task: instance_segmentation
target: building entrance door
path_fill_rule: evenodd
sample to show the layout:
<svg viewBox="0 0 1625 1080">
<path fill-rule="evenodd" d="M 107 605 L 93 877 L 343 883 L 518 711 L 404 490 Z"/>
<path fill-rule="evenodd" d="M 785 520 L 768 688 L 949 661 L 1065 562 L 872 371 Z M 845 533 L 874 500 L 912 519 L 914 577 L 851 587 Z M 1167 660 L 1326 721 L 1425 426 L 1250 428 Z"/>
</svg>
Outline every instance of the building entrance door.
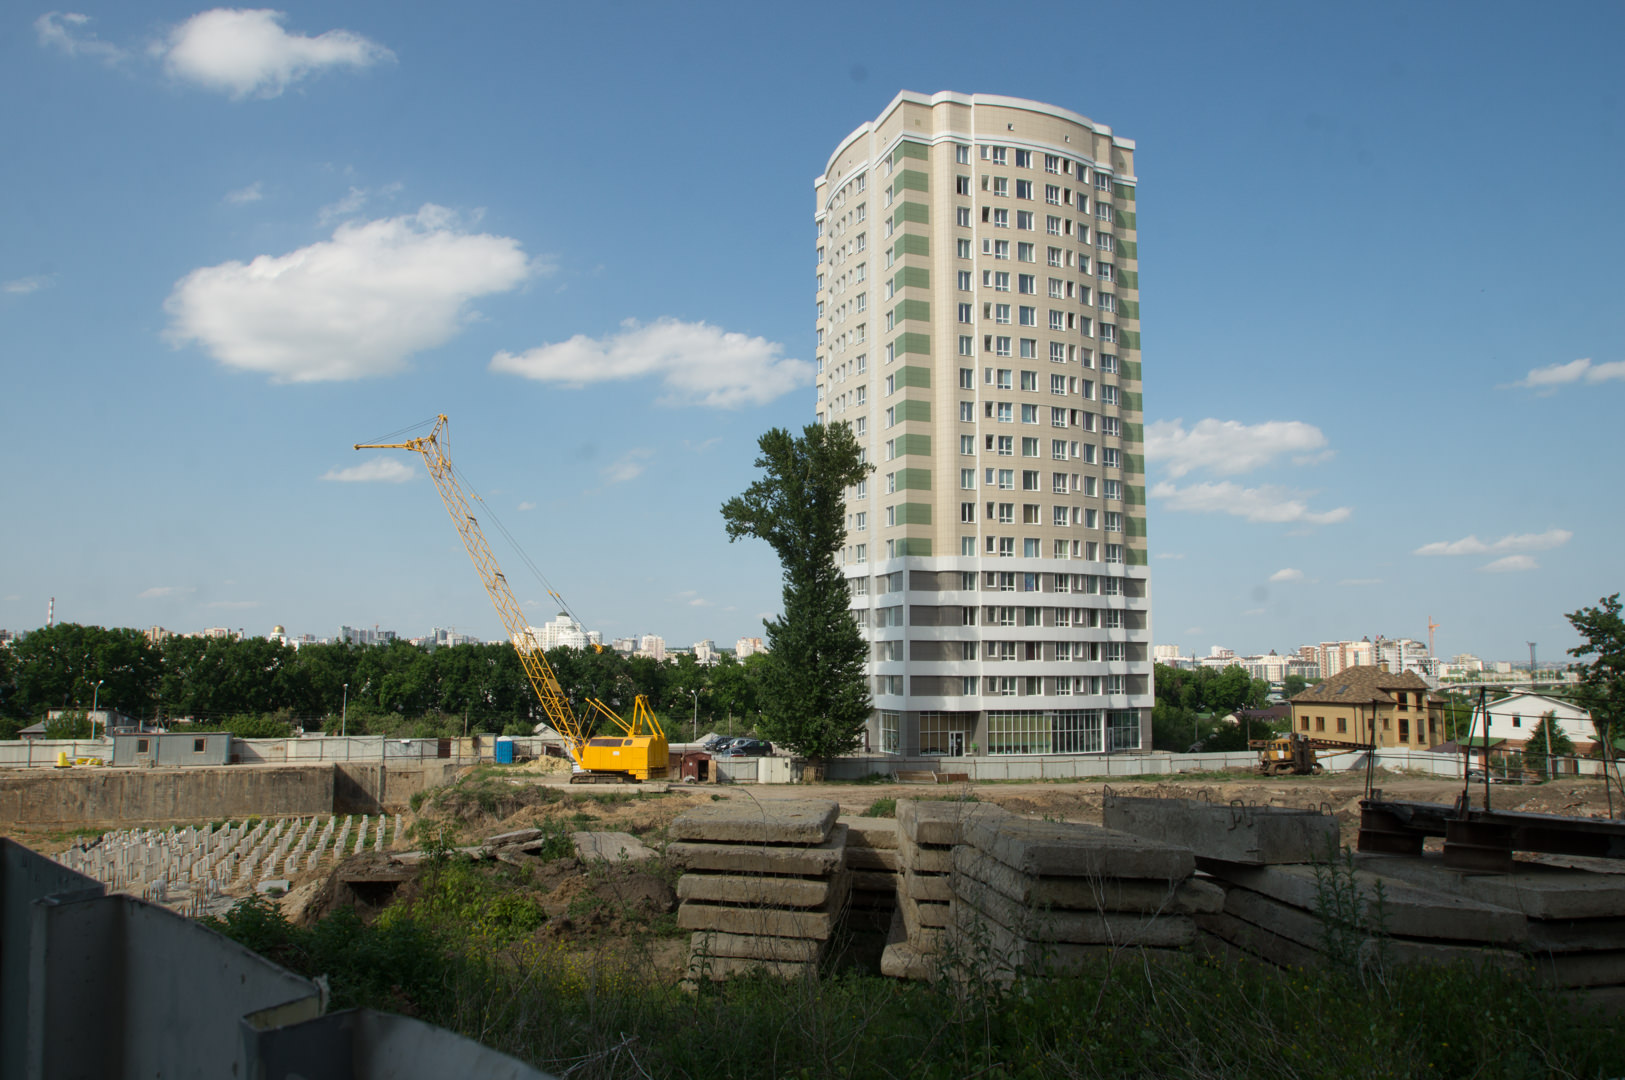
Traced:
<svg viewBox="0 0 1625 1080">
<path fill-rule="evenodd" d="M 965 756 L 965 733 L 961 731 L 951 731 L 947 733 L 948 745 L 948 756 L 957 757 Z"/>
</svg>

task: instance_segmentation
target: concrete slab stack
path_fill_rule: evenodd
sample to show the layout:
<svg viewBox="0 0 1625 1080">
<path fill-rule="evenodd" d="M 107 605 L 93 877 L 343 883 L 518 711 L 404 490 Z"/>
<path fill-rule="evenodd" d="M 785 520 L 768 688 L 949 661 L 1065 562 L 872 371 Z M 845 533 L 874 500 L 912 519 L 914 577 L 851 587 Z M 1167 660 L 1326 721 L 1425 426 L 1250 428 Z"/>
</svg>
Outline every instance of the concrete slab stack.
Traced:
<svg viewBox="0 0 1625 1080">
<path fill-rule="evenodd" d="M 1074 971 L 1126 946 L 1155 953 L 1191 944 L 1198 934 L 1193 915 L 1220 910 L 1224 895 L 1216 886 L 1194 877 L 1195 859 L 1189 848 L 1085 824 L 1039 821 L 1011 816 L 987 816 L 966 822 L 963 843 L 953 854 L 952 948 L 956 963 L 981 976 L 1006 977 L 1025 972 Z"/>
<path fill-rule="evenodd" d="M 1519 948 L 1539 979 L 1590 1004 L 1625 1012 L 1625 862 L 1610 860 L 1538 856 L 1517 859 L 1510 874 L 1472 874 L 1446 868 L 1438 854 L 1411 857 L 1356 854 L 1358 871 L 1382 876 L 1389 890 L 1400 884 L 1479 906 L 1500 909 L 1525 920 L 1525 935 L 1508 943 Z"/>
<path fill-rule="evenodd" d="M 677 884 L 679 928 L 691 931 L 688 979 L 699 980 L 760 971 L 790 977 L 812 973 L 823 958 L 843 910 L 850 887 L 845 861 L 848 828 L 837 823 L 838 804 L 827 800 L 768 801 L 734 800 L 691 809 L 672 821 L 668 855 L 685 869 Z"/>
<path fill-rule="evenodd" d="M 936 977 L 936 958 L 943 952 L 952 923 L 954 847 L 961 842 L 967 822 L 975 819 L 1008 817 L 998 806 L 961 800 L 926 800 L 900 799 L 896 803 L 898 865 L 897 912 L 882 960 L 882 973 L 896 978 L 929 979 Z"/>
</svg>

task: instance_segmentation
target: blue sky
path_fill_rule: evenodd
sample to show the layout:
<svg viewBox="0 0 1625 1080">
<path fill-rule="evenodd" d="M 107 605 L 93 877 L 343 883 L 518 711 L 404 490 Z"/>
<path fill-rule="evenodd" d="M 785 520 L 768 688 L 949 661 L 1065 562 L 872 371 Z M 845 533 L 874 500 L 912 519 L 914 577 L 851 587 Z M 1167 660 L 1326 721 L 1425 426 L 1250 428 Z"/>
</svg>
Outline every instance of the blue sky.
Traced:
<svg viewBox="0 0 1625 1080">
<path fill-rule="evenodd" d="M 610 636 L 656 631 L 675 644 L 753 634 L 778 601 L 777 565 L 763 544 L 727 544 L 717 507 L 750 482 L 756 435 L 811 418 L 813 182 L 836 143 L 903 89 L 1009 94 L 1070 107 L 1137 141 L 1155 639 L 1201 652 L 1217 642 L 1245 652 L 1376 633 L 1423 637 L 1431 614 L 1442 653 L 1554 658 L 1574 640 L 1562 614 L 1620 588 L 1620 410 L 1625 398 L 1624 86 L 1617 71 L 1625 8 L 1614 4 L 891 5 L 464 5 L 325 3 L 266 13 L 149 2 L 35 9 L 11 2 L 0 13 L 0 193 L 9 209 L 0 249 L 0 420 L 8 434 L 0 534 L 0 627 L 38 627 L 53 594 L 62 620 L 192 630 L 215 625 L 330 635 L 341 622 L 419 634 L 441 624 L 493 639 L 501 632 L 426 476 L 407 456 L 352 452 L 352 443 L 448 412 L 456 462 L 584 620 Z M 548 600 L 510 552 L 497 547 L 522 600 Z"/>
</svg>

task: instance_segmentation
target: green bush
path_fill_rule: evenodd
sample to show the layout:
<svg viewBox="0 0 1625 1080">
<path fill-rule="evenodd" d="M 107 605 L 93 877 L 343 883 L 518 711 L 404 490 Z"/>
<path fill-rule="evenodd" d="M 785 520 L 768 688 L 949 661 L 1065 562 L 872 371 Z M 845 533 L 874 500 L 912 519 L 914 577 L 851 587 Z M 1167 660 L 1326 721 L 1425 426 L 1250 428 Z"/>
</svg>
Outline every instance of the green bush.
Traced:
<svg viewBox="0 0 1625 1080">
<path fill-rule="evenodd" d="M 893 797 L 883 797 L 875 800 L 860 816 L 872 818 L 895 818 L 897 799 Z"/>
</svg>

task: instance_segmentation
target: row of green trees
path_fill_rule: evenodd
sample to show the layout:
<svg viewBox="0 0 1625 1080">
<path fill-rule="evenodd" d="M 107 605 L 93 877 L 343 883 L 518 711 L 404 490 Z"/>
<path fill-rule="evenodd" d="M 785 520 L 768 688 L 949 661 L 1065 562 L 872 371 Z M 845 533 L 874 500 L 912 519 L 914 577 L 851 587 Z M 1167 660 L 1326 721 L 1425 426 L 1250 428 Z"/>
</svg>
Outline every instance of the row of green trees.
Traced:
<svg viewBox="0 0 1625 1080">
<path fill-rule="evenodd" d="M 88 710 L 95 704 L 141 719 L 189 718 L 226 727 L 246 737 L 285 734 L 294 726 L 362 733 L 445 735 L 481 732 L 529 732 L 542 713 L 515 651 L 505 644 L 460 645 L 429 650 L 399 640 L 384 645 L 316 644 L 296 648 L 274 639 L 172 637 L 155 646 L 139 630 L 68 624 L 37 630 L 0 653 L 0 737 L 8 738 L 54 709 Z M 565 692 L 578 707 L 592 696 L 629 711 L 634 696 L 644 693 L 668 725 L 698 716 L 708 727 L 750 728 L 760 710 L 763 658 L 752 657 L 742 664 L 727 654 L 709 668 L 686 654 L 665 661 L 562 646 L 546 654 Z"/>
<path fill-rule="evenodd" d="M 1153 748 L 1180 753 L 1199 743 L 1204 750 L 1217 751 L 1246 749 L 1248 739 L 1267 738 L 1273 731 L 1261 722 L 1250 727 L 1223 719 L 1238 710 L 1264 708 L 1271 690 L 1268 681 L 1251 678 L 1238 664 L 1221 669 L 1206 667 L 1184 669 L 1158 664 L 1154 665 Z"/>
</svg>

